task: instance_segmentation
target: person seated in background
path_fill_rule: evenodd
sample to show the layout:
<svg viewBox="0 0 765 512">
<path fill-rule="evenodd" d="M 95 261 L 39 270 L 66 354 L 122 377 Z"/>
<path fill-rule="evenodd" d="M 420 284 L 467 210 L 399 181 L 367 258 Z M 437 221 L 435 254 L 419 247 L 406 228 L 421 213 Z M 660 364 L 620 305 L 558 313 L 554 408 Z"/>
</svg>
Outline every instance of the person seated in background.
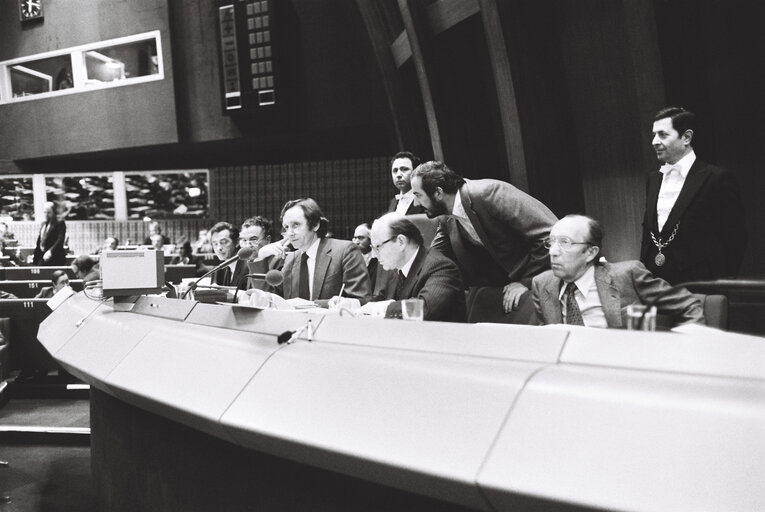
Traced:
<svg viewBox="0 0 765 512">
<path fill-rule="evenodd" d="M 273 269 L 281 268 L 283 260 L 272 255 L 267 257 L 257 257 L 260 249 L 271 243 L 272 221 L 262 216 L 256 216 L 246 219 L 242 224 L 240 234 L 240 247 L 252 247 L 256 251 L 248 264 L 250 274 L 264 274 Z M 245 288 L 255 288 L 271 292 L 275 292 L 274 288 L 267 284 L 264 279 L 256 278 L 251 278 Z"/>
<path fill-rule="evenodd" d="M 270 244 L 262 248 L 258 254 L 258 259 L 272 256 L 278 259 L 284 259 L 283 269 L 284 281 L 280 288 L 281 295 L 286 299 L 299 298 L 316 302 L 320 305 L 326 305 L 328 300 L 344 291 L 343 296 L 359 299 L 363 304 L 371 297 L 370 279 L 362 256 L 357 246 L 351 242 L 327 237 L 329 221 L 324 216 L 318 204 L 311 197 L 288 201 L 283 207 L 281 215 L 284 237 L 282 241 Z M 295 252 L 288 252 L 288 244 L 295 248 Z"/>
<path fill-rule="evenodd" d="M 213 251 L 219 259 L 222 262 L 236 255 L 239 248 L 239 229 L 227 222 L 218 222 L 209 230 Z M 219 270 L 212 275 L 212 283 L 223 286 L 237 286 L 239 282 L 248 272 L 247 261 L 237 259 L 224 268 Z"/>
<path fill-rule="evenodd" d="M 66 272 L 62 270 L 57 270 L 52 273 L 51 281 L 53 286 L 43 287 L 35 297 L 36 298 L 51 298 L 64 287 L 69 285 L 69 278 Z"/>
<path fill-rule="evenodd" d="M 100 269 L 96 266 L 96 262 L 89 255 L 80 255 L 74 259 L 71 265 L 71 269 L 77 279 L 81 279 L 85 283 L 100 280 Z"/>
<path fill-rule="evenodd" d="M 15 245 L 18 243 L 13 232 L 11 232 L 9 227 L 6 222 L 0 222 L 0 240 L 2 240 L 9 246 Z"/>
<path fill-rule="evenodd" d="M 24 265 L 18 256 L 18 250 L 8 249 L 5 240 L 0 239 L 0 254 L 9 258 L 9 262 L 11 266 L 20 266 Z"/>
<path fill-rule="evenodd" d="M 193 254 L 209 254 L 213 253 L 213 249 L 210 241 L 209 234 L 207 229 L 201 229 L 198 233 L 198 238 L 193 244 Z"/>
<path fill-rule="evenodd" d="M 704 323 L 703 309 L 700 301 L 684 288 L 667 293 L 670 286 L 666 281 L 652 275 L 640 261 L 627 261 L 616 263 L 599 263 L 603 232 L 600 224 L 590 217 L 582 215 L 568 215 L 555 224 L 546 243 L 549 249 L 551 269 L 535 277 L 532 283 L 532 296 L 539 325 L 561 323 L 594 327 L 607 327 L 618 328 L 624 325 L 622 315 L 627 306 L 633 304 L 647 304 L 660 297 L 656 303 L 658 313 L 671 316 L 677 323 Z"/>
<path fill-rule="evenodd" d="M 149 244 L 152 249 L 159 251 L 164 252 L 165 238 L 161 233 L 156 233 L 152 235 L 151 234 L 150 239 L 151 243 Z"/>
<path fill-rule="evenodd" d="M 118 239 L 112 236 L 108 236 L 110 237 L 105 238 L 101 248 L 100 247 L 96 252 L 97 255 L 104 251 L 109 250 L 117 250 L 119 243 Z"/>
<path fill-rule="evenodd" d="M 465 294 L 460 270 L 453 261 L 440 253 L 424 247 L 422 234 L 416 226 L 402 214 L 389 213 L 374 221 L 371 231 L 371 241 L 380 263 L 386 270 L 393 271 L 378 295 L 372 300 L 384 302 L 370 302 L 362 307 L 362 311 L 373 313 L 382 310 L 387 318 L 401 318 L 402 313 L 401 299 L 417 298 L 423 301 L 424 320 L 463 322 L 466 320 Z"/>
<path fill-rule="evenodd" d="M 156 221 L 149 222 L 149 233 L 143 242 L 143 245 L 148 246 L 152 245 L 151 237 L 156 234 L 160 234 L 162 237 L 163 245 L 170 245 L 170 240 L 167 236 L 162 234 L 162 229 Z"/>
<path fill-rule="evenodd" d="M 376 284 L 378 272 L 378 260 L 372 248 L 370 233 L 370 227 L 366 222 L 356 227 L 351 241 L 358 246 L 360 250 L 369 274 L 371 289 L 374 293 Z"/>
<path fill-rule="evenodd" d="M 198 259 L 193 254 L 191 243 L 187 236 L 181 236 L 176 242 L 176 246 L 169 264 L 176 265 L 183 265 L 196 264 Z"/>
</svg>

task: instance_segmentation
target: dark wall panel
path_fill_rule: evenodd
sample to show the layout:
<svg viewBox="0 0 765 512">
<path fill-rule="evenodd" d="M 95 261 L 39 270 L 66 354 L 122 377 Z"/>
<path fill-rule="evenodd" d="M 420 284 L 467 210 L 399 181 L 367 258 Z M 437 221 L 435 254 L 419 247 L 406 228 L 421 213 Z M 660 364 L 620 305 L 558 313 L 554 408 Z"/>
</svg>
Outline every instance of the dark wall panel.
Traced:
<svg viewBox="0 0 765 512">
<path fill-rule="evenodd" d="M 390 200 L 396 192 L 390 180 L 387 157 L 375 157 L 362 159 L 291 163 L 275 165 L 239 166 L 212 169 L 211 176 L 212 215 L 217 219 L 239 224 L 246 218 L 255 215 L 262 215 L 274 220 L 278 234 L 278 220 L 281 209 L 288 200 L 304 197 L 312 197 L 319 203 L 325 215 L 330 221 L 330 229 L 337 238 L 350 239 L 355 226 L 366 221 L 370 221 L 384 213 Z"/>
</svg>

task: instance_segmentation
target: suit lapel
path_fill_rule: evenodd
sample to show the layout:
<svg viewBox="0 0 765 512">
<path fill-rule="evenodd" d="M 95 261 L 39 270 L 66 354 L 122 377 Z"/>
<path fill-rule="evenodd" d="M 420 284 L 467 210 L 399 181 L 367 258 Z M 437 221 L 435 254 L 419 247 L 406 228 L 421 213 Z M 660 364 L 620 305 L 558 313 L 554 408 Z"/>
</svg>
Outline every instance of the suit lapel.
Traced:
<svg viewBox="0 0 765 512">
<path fill-rule="evenodd" d="M 463 236 L 458 225 L 459 221 L 452 215 L 446 217 L 445 221 L 449 235 L 449 240 L 455 257 L 460 264 L 460 266 L 464 266 L 466 262 L 470 262 L 469 257 L 463 243 Z"/>
<path fill-rule="evenodd" d="M 595 275 L 594 273 L 598 293 L 606 320 L 608 327 L 622 327 L 621 308 L 621 294 L 619 290 L 613 283 L 612 277 L 604 265 L 595 265 Z"/>
<path fill-rule="evenodd" d="M 285 284 L 289 283 L 290 290 L 285 290 L 285 296 L 293 297 L 297 297 L 300 289 L 299 282 L 299 274 L 300 276 L 299 266 L 303 253 L 302 249 L 289 253 L 287 257 L 292 259 L 288 262 L 285 262 L 285 267 L 289 273 L 285 272 Z"/>
<path fill-rule="evenodd" d="M 563 323 L 562 314 L 562 310 L 559 295 L 561 283 L 560 279 L 551 277 L 544 288 L 545 297 L 541 302 L 544 309 L 543 313 L 543 317 L 546 323 Z"/>
<path fill-rule="evenodd" d="M 314 270 L 312 300 L 320 296 L 325 278 L 331 259 L 331 248 L 327 239 L 323 237 L 320 241 L 317 252 Z"/>
<path fill-rule="evenodd" d="M 422 265 L 427 254 L 427 250 L 423 247 L 420 247 L 411 267 L 401 292 L 401 297 L 410 297 L 415 284 L 417 282 L 419 273 L 422 269 Z"/>
<path fill-rule="evenodd" d="M 666 238 L 672 230 L 701 187 L 708 177 L 709 173 L 706 165 L 697 158 L 687 176 L 680 193 L 670 213 L 662 231 L 662 238 Z"/>
</svg>

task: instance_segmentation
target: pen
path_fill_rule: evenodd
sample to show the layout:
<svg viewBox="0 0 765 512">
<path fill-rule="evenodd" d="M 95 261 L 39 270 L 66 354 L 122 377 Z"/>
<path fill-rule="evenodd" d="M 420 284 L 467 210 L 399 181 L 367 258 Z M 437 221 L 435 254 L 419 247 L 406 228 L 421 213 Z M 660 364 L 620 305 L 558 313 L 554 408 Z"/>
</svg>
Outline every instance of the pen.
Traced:
<svg viewBox="0 0 765 512">
<path fill-rule="evenodd" d="M 342 284 L 339 294 L 337 295 L 340 297 L 344 296 L 343 295 L 343 292 L 345 287 L 345 283 Z"/>
</svg>

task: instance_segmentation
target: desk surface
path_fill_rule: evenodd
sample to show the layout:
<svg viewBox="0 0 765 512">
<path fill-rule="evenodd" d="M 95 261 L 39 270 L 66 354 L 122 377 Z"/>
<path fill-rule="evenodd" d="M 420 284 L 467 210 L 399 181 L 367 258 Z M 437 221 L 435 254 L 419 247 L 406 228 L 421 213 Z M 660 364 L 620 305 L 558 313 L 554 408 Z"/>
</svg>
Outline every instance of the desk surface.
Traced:
<svg viewBox="0 0 765 512">
<path fill-rule="evenodd" d="M 132 313 L 118 313 L 79 294 L 69 299 L 40 326 L 39 339 L 65 368 L 97 388 L 128 403 L 247 448 L 479 509 L 510 511 L 532 495 L 563 505 L 637 510 L 758 509 L 765 501 L 765 339 L 701 329 L 694 334 L 627 332 L 556 326 L 544 327 L 480 324 L 411 323 L 401 320 L 365 319 L 252 309 L 143 297 Z M 312 342 L 304 335 L 291 345 L 276 344 L 277 334 L 305 326 L 310 318 L 313 329 Z"/>
</svg>

